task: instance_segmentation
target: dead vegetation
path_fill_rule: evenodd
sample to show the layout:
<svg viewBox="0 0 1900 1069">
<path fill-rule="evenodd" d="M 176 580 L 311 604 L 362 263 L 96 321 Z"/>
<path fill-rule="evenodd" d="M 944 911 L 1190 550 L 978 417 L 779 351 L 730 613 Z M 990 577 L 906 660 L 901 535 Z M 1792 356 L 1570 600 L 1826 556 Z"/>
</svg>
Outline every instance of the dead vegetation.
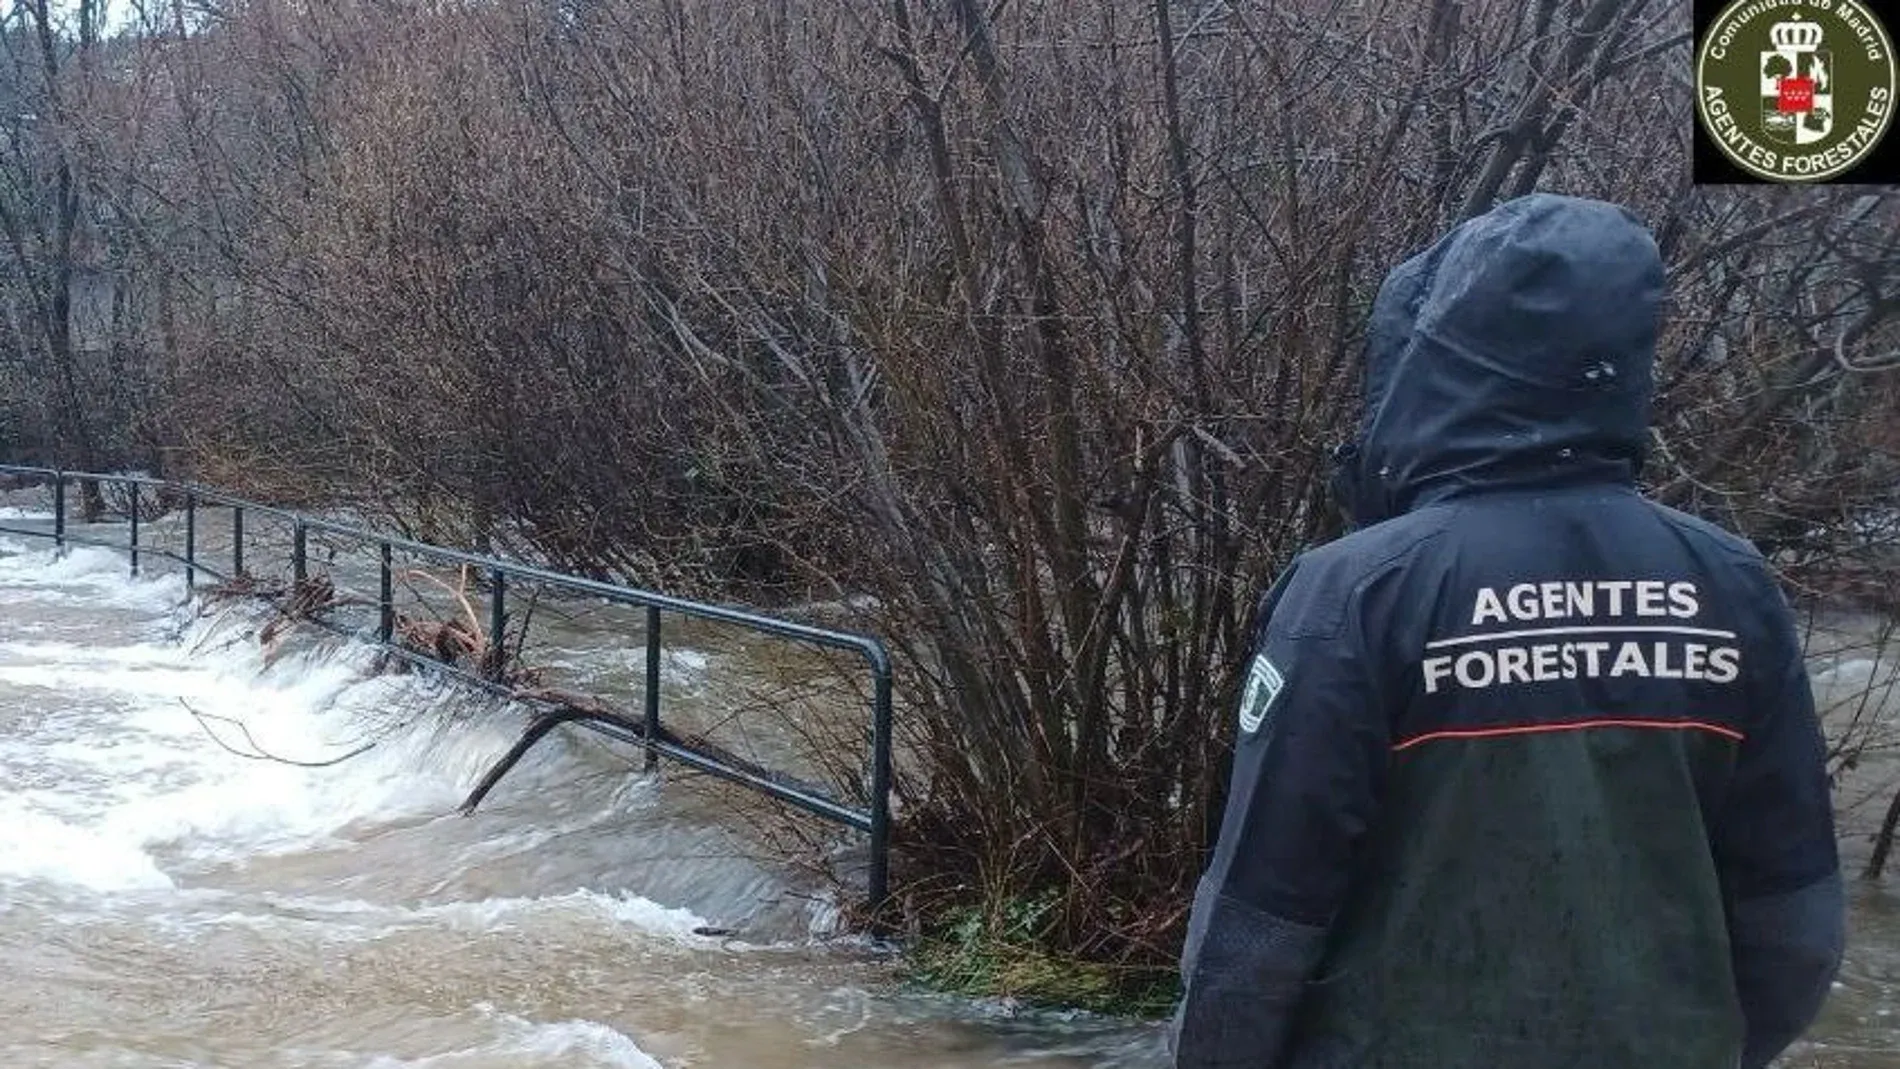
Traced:
<svg viewBox="0 0 1900 1069">
<path fill-rule="evenodd" d="M 423 582 L 436 586 L 451 595 L 460 614 L 442 619 L 419 618 L 399 612 L 395 615 L 394 636 L 402 646 L 451 666 L 464 667 L 480 675 L 490 672 L 503 654 L 499 642 L 484 633 L 480 619 L 469 594 L 470 570 L 465 566 L 458 570 L 457 583 L 453 584 L 427 571 L 412 569 L 401 574 L 408 582 Z"/>
</svg>

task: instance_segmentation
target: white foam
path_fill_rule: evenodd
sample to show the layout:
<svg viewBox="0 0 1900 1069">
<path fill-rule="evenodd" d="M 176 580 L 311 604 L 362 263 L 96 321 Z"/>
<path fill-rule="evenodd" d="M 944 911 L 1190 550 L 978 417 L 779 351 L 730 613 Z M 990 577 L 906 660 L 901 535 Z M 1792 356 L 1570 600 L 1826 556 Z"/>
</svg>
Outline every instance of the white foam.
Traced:
<svg viewBox="0 0 1900 1069">
<path fill-rule="evenodd" d="M 664 906 L 633 894 L 610 894 L 584 889 L 557 895 L 538 897 L 505 897 L 404 906 L 358 900 L 265 897 L 275 913 L 229 913 L 212 918 L 212 923 L 264 927 L 288 918 L 319 918 L 328 929 L 353 927 L 374 938 L 395 929 L 437 928 L 482 935 L 540 926 L 549 921 L 577 922 L 631 930 L 688 945 L 705 943 L 709 937 L 695 935 L 695 930 L 707 927 L 709 922 L 689 910 Z"/>
<path fill-rule="evenodd" d="M 694 931 L 708 926 L 708 921 L 687 909 L 665 907 L 637 895 L 610 895 L 588 890 L 582 890 L 562 895 L 538 898 L 501 898 L 426 906 L 415 911 L 417 916 L 452 928 L 484 933 L 514 928 L 552 913 L 572 915 L 612 924 L 631 927 L 645 933 L 687 941 L 699 940 Z"/>
<path fill-rule="evenodd" d="M 16 506 L 0 506 L 0 521 L 50 521 L 54 520 L 54 514 L 49 510 L 32 509 Z"/>
<path fill-rule="evenodd" d="M 847 931 L 847 921 L 843 903 L 836 893 L 827 893 L 807 899 L 807 932 L 809 939 L 820 940 L 834 938 Z"/>
<path fill-rule="evenodd" d="M 440 719 L 435 702 L 466 697 L 423 676 L 378 674 L 375 650 L 300 636 L 297 645 L 267 650 L 257 641 L 255 616 L 238 610 L 209 619 L 184 617 L 148 595 L 159 584 L 127 578 L 122 559 L 107 551 L 78 550 L 62 559 L 42 551 L 0 561 L 0 597 L 67 591 L 130 625 L 95 640 L 70 641 L 17 634 L 0 643 L 0 692 L 15 698 L 16 718 L 0 734 L 0 781 L 10 785 L 0 804 L 0 882 L 52 881 L 110 895 L 173 887 L 165 866 L 246 865 L 254 859 L 318 849 L 355 849 L 370 828 L 391 823 L 449 818 L 481 775 L 515 740 L 521 724 L 511 717 Z M 406 906 L 285 901 L 263 911 L 192 908 L 198 924 L 297 924 L 314 917 L 367 939 L 394 928 L 436 928 L 477 933 L 564 923 L 693 943 L 706 919 L 635 896 L 577 890 L 561 894 Z M 634 805 L 651 789 L 631 780 L 611 806 Z"/>
<path fill-rule="evenodd" d="M 125 891 L 172 888 L 174 882 L 157 867 L 152 858 L 136 845 L 63 820 L 9 797 L 0 796 L 0 881 L 42 880 L 82 886 L 103 891 Z"/>
<path fill-rule="evenodd" d="M 700 651 L 688 649 L 665 649 L 662 654 L 667 668 L 693 673 L 704 673 L 710 662 L 708 655 Z"/>
<path fill-rule="evenodd" d="M 171 908 L 149 914 L 149 920 L 183 940 L 197 940 L 209 931 L 236 929 L 283 935 L 315 933 L 325 944 L 369 944 L 404 932 L 440 931 L 481 938 L 526 930 L 545 935 L 562 930 L 578 933 L 573 938 L 596 946 L 604 940 L 654 947 L 734 949 L 729 939 L 693 934 L 708 923 L 690 910 L 665 907 L 639 896 L 583 890 L 541 897 L 509 897 L 409 905 L 298 895 L 240 895 L 209 888 L 183 888 L 170 892 Z"/>
<path fill-rule="evenodd" d="M 414 717 L 430 703 L 413 678 L 370 675 L 367 651 L 311 652 L 271 662 L 254 639 L 232 645 L 204 642 L 214 653 L 194 657 L 190 642 L 89 647 L 55 641 L 0 642 L 0 686 L 21 693 L 37 714 L 0 738 L 0 773 L 20 785 L 7 796 L 18 818 L 0 842 L 0 877 L 56 879 L 107 892 L 154 885 L 158 851 L 198 860 L 229 861 L 339 844 L 341 833 L 359 821 L 384 822 L 451 812 L 488 764 L 512 742 L 513 731 L 502 725 L 463 721 L 449 735 Z M 192 637 L 218 640 L 242 624 L 200 624 Z M 60 841 L 85 843 L 71 864 L 56 863 Z M 116 576 L 100 582 L 102 596 L 142 585 Z M 64 577 L 93 575 L 82 561 Z M 17 576 L 0 578 L 0 586 L 18 586 Z"/>
<path fill-rule="evenodd" d="M 661 1063 L 641 1049 L 632 1038 L 606 1024 L 578 1019 L 540 1024 L 481 1005 L 475 1010 L 494 1031 L 494 1038 L 480 1046 L 407 1061 L 384 1055 L 369 1062 L 369 1069 L 427 1069 L 503 1065 L 512 1067 L 573 1066 L 576 1058 L 585 1059 L 580 1064 L 616 1069 L 664 1069 Z"/>
<path fill-rule="evenodd" d="M 122 551 L 92 546 L 73 547 L 62 555 L 43 543 L 27 547 L 10 541 L 2 545 L 9 551 L 0 557 L 0 588 L 7 588 L 10 598 L 23 590 L 31 596 L 84 594 L 89 602 L 105 607 L 157 611 L 173 608 L 185 599 L 186 589 L 182 575 L 175 573 L 131 579 L 128 558 Z"/>
<path fill-rule="evenodd" d="M 206 718 L 201 722 L 182 706 L 163 711 L 177 731 L 191 732 L 193 753 L 205 773 L 181 789 L 168 792 L 163 806 L 124 808 L 114 814 L 114 824 L 146 844 L 181 844 L 193 856 L 271 854 L 336 844 L 336 835 L 359 820 L 389 821 L 452 811 L 483 769 L 511 743 L 509 733 L 463 724 L 452 740 L 441 739 L 424 727 L 396 722 L 397 710 L 416 700 L 397 678 L 361 678 L 339 664 L 284 673 L 281 686 L 230 686 L 243 681 L 225 678 L 194 706 Z M 341 760 L 325 767 L 304 767 L 283 761 L 312 764 Z M 225 751 L 253 754 L 249 759 Z"/>
</svg>

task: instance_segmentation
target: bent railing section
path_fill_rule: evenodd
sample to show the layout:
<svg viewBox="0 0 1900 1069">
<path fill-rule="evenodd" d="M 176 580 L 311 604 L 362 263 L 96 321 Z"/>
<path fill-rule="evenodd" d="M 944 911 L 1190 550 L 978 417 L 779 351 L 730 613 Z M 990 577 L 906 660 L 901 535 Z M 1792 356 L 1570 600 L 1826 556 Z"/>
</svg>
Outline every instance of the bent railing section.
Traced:
<svg viewBox="0 0 1900 1069">
<path fill-rule="evenodd" d="M 125 551 L 135 576 L 144 558 L 160 557 L 182 566 L 188 586 L 202 575 L 227 583 L 246 579 L 246 520 L 263 518 L 288 528 L 294 591 L 309 578 L 309 536 L 318 534 L 376 550 L 379 576 L 378 619 L 374 632 L 346 629 L 318 617 L 307 621 L 349 637 L 374 642 L 403 661 L 508 698 L 558 706 L 535 720 L 516 747 L 486 776 L 464 806 L 471 809 L 527 749 L 560 723 L 572 723 L 644 748 L 648 770 L 663 757 L 767 795 L 813 816 L 857 830 L 869 836 L 868 900 L 874 913 L 888 898 L 892 744 L 892 669 L 886 646 L 876 638 L 564 574 L 518 562 L 456 550 L 364 529 L 253 501 L 197 485 L 147 477 L 0 465 L 0 474 L 49 486 L 54 512 L 50 531 L 0 521 L 0 533 L 52 540 L 57 547 L 80 545 Z M 715 622 L 775 638 L 856 655 L 868 670 L 872 684 L 868 804 L 856 807 L 792 776 L 768 769 L 701 739 L 672 732 L 660 716 L 664 616 Z M 528 584 L 646 610 L 643 715 L 638 721 L 603 707 L 589 707 L 527 694 L 502 682 L 503 658 L 498 655 L 475 671 L 418 652 L 396 641 L 395 554 L 473 570 L 489 585 L 489 635 L 501 643 L 511 584 Z M 109 486 L 125 494 L 125 539 L 106 538 L 70 523 L 68 490 L 89 486 L 101 492 Z M 162 499 L 185 516 L 182 552 L 141 542 L 142 507 Z M 231 538 L 228 571 L 201 552 L 200 521 L 207 507 L 228 510 Z"/>
</svg>

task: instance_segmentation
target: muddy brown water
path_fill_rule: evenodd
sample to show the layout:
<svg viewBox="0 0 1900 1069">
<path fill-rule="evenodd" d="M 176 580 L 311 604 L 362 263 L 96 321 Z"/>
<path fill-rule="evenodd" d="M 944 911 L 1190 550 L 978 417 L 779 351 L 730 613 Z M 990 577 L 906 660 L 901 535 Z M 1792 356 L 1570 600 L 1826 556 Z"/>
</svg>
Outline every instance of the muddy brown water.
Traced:
<svg viewBox="0 0 1900 1069">
<path fill-rule="evenodd" d="M 996 1066 L 1156 1069 L 1163 1064 L 1156 1026 L 934 995 L 906 986 L 887 952 L 837 933 L 836 905 L 825 885 L 779 863 L 722 793 L 678 773 L 641 774 L 638 753 L 579 732 L 535 751 L 472 818 L 453 811 L 482 770 L 512 742 L 520 718 L 419 678 L 378 673 L 367 651 L 324 640 L 259 649 L 253 619 L 192 609 L 176 571 L 129 580 L 122 554 L 83 548 L 56 560 L 43 544 L 0 534 L 0 831 L 0 1064 L 12 1067 L 585 1067 L 793 1069 L 969 1069 Z M 1900 1067 L 1900 895 L 1857 884 L 1849 962 L 1821 1024 L 1787 1064 L 1818 1069 Z M 741 676 L 768 690 L 785 676 L 761 648 L 685 631 L 669 636 L 667 709 L 712 724 L 729 723 L 716 681 Z M 597 617 L 549 627 L 539 654 L 595 688 L 631 685 L 641 651 L 601 642 Z M 1819 685 L 1845 692 L 1859 675 L 1882 670 L 1848 642 L 1816 657 Z M 827 843 L 850 866 L 855 837 L 841 833 Z M 1879 815 L 1870 800 L 1847 815 L 1861 826 Z M 1878 758 L 1856 773 L 1871 800 Z M 1854 832 L 1846 849 L 1864 857 L 1864 834 Z"/>
</svg>

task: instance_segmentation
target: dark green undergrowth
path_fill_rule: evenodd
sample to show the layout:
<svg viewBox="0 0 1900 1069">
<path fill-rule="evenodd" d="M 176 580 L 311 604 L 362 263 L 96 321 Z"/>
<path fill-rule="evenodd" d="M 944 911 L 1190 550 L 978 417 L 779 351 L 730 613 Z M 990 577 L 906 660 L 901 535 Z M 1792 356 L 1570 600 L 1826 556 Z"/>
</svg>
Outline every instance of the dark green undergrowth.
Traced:
<svg viewBox="0 0 1900 1069">
<path fill-rule="evenodd" d="M 964 996 L 1010 998 L 1037 1008 L 1074 1009 L 1115 1016 L 1152 1018 L 1168 1014 L 1179 994 L 1178 974 L 1173 969 L 1120 966 L 1082 959 L 1056 951 L 1055 897 L 959 908 L 948 913 L 942 922 L 924 931 L 907 956 L 907 973 L 914 982 L 933 989 Z"/>
</svg>

